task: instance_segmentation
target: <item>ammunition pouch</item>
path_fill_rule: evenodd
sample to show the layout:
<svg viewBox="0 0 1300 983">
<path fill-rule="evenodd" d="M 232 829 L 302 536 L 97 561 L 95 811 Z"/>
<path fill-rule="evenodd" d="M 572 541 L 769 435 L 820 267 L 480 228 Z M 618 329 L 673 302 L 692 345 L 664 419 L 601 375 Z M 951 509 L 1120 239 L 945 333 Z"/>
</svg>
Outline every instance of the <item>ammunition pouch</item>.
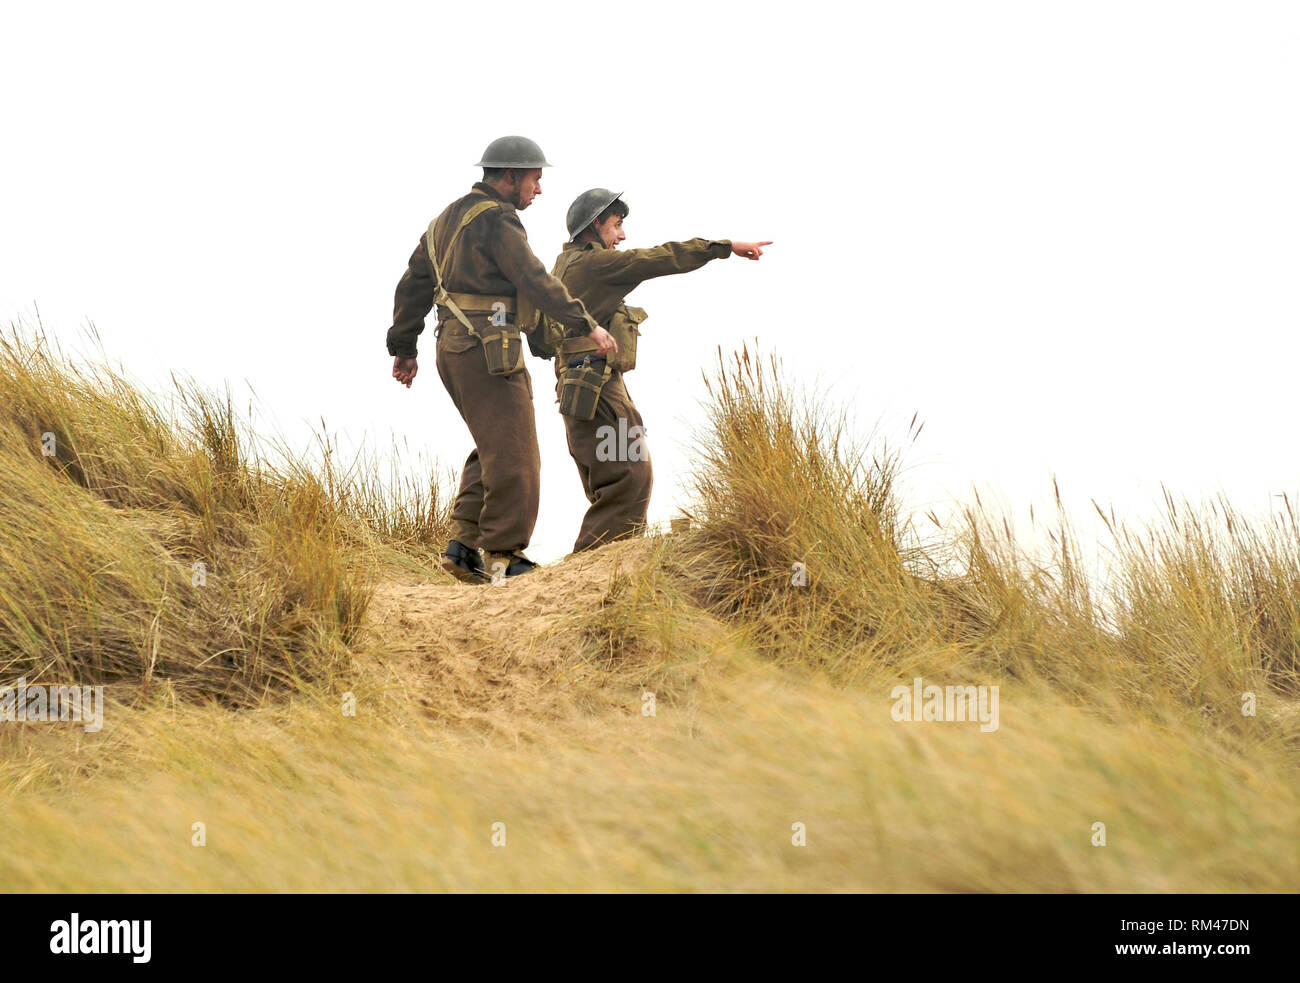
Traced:
<svg viewBox="0 0 1300 983">
<path fill-rule="evenodd" d="M 477 339 L 482 345 L 489 374 L 496 376 L 511 376 L 524 369 L 523 344 L 519 327 L 510 320 L 516 310 L 515 297 L 461 294 L 448 292 L 440 301 L 440 320 L 447 320 L 453 317 L 463 324 L 467 333 Z"/>
<path fill-rule="evenodd" d="M 640 332 L 639 326 L 648 316 L 642 308 L 620 305 L 611 318 L 606 330 L 614 337 L 618 347 L 617 353 L 611 357 L 610 364 L 613 369 L 623 372 L 628 372 L 635 368 L 636 363 L 637 343 Z"/>
<path fill-rule="evenodd" d="M 482 342 L 489 374 L 496 376 L 510 376 L 524 369 L 525 365 L 522 339 L 518 328 L 513 325 L 504 325 L 493 328 L 493 333 L 483 335 Z"/>
<path fill-rule="evenodd" d="M 595 418 L 602 389 L 613 373 L 613 369 L 605 359 L 598 359 L 588 352 L 577 365 L 569 365 L 559 370 L 557 386 L 560 413 L 581 421 L 589 421 Z"/>
</svg>

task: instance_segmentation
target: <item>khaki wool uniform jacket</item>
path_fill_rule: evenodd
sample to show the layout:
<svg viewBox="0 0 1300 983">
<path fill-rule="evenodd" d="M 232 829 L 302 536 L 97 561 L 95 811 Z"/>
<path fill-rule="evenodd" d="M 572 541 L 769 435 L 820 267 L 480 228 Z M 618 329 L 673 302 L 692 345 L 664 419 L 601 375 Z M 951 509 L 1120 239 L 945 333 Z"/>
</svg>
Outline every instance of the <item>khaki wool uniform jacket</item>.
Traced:
<svg viewBox="0 0 1300 983">
<path fill-rule="evenodd" d="M 622 371 L 614 371 L 601 391 L 594 420 L 583 421 L 564 415 L 569 447 L 590 504 L 574 546 L 574 553 L 631 535 L 645 523 L 653 481 L 652 467 L 642 439 L 635 455 L 621 452 L 613 456 L 629 459 L 601 460 L 610 445 L 609 435 L 644 433 L 644 423 L 624 384 Z M 731 256 L 731 241 L 698 238 L 649 248 L 621 250 L 607 248 L 603 243 L 587 237 L 567 244 L 553 269 L 573 296 L 581 300 L 594 318 L 607 329 L 616 311 L 626 312 L 625 296 L 647 279 L 693 271 L 712 260 Z M 564 358 L 556 358 L 557 374 L 564 368 Z"/>
<path fill-rule="evenodd" d="M 438 307 L 436 365 L 439 376 L 470 431 L 475 446 L 466 461 L 453 511 L 451 538 L 469 547 L 495 552 L 523 551 L 535 528 L 540 496 L 540 461 L 533 408 L 531 379 L 526 367 L 511 376 L 491 376 L 481 344 L 447 308 Z M 436 220 L 432 238 L 439 257 L 444 286 L 450 293 L 480 295 L 513 300 L 520 297 L 563 324 L 568 336 L 588 335 L 597 327 L 582 305 L 545 268 L 532 251 L 515 208 L 486 183 L 476 182 L 471 193 L 450 204 Z M 393 322 L 386 337 L 389 355 L 416 358 L 417 340 L 434 305 L 436 276 L 422 236 L 396 289 Z M 486 198 L 499 202 L 501 207 L 487 209 L 461 230 L 449 255 L 446 247 L 466 211 Z M 463 312 L 479 334 L 487 334 L 493 314 L 489 304 L 476 311 L 461 304 Z"/>
</svg>

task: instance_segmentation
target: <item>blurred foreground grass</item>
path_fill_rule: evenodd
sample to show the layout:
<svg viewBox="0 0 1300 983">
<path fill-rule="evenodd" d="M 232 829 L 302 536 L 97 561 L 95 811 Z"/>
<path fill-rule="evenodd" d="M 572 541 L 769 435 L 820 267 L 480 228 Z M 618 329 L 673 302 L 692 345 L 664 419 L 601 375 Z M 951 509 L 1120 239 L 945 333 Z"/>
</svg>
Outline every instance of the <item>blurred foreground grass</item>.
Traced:
<svg viewBox="0 0 1300 983">
<path fill-rule="evenodd" d="M 1300 803 L 1291 768 L 1267 753 L 1230 749 L 1173 723 L 1109 723 L 1042 692 L 1003 691 L 1000 730 L 987 735 L 960 723 L 893 723 L 881 698 L 807 681 L 795 686 L 757 662 L 686 711 L 660 704 L 654 717 L 641 716 L 639 694 L 629 691 L 625 708 L 567 722 L 517 746 L 431 727 L 398 711 L 370 711 L 363 699 L 356 717 L 343 717 L 336 705 L 301 701 L 253 714 L 190 707 L 136 711 L 94 750 L 69 733 L 31 743 L 6 765 L 0 870 L 10 891 L 1292 891 L 1300 881 L 1296 832 Z M 193 823 L 204 823 L 206 846 L 192 846 Z M 1106 846 L 1092 846 L 1096 822 L 1106 823 Z M 795 823 L 805 824 L 806 846 L 793 846 Z"/>
</svg>

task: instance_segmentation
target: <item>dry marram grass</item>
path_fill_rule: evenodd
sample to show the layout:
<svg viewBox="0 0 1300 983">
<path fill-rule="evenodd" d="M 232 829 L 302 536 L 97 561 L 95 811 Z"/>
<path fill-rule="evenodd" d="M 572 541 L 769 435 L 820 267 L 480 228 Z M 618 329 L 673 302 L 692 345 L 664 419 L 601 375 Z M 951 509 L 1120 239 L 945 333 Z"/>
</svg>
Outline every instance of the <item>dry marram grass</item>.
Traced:
<svg viewBox="0 0 1300 983">
<path fill-rule="evenodd" d="M 1114 520 L 1110 580 L 1089 582 L 1064 515 L 1045 554 L 1020 547 L 1008 526 L 973 509 L 957 528 L 912 529 L 897 498 L 899 449 L 859 450 L 848 420 L 797 394 L 775 363 L 742 351 L 711 374 L 707 424 L 699 435 L 690 532 L 617 543 L 492 588 L 457 584 L 433 564 L 447 534 L 447 497 L 436 482 L 402 480 L 372 457 L 314 468 L 265 450 L 223 400 L 182 384 L 170 413 L 117 373 L 74 367 L 37 340 L 13 336 L 0 352 L 0 555 L 0 679 L 108 684 L 111 700 L 100 734 L 68 724 L 0 723 L 0 840 L 0 875 L 13 891 L 591 891 L 1290 891 L 1300 886 L 1297 683 L 1300 541 L 1292 514 L 1256 525 L 1221 501 L 1199 511 L 1171 498 L 1163 521 L 1138 531 Z M 913 679 L 1000 686 L 1000 727 L 894 721 L 890 690 Z M 1107 823 L 1108 846 L 1091 845 L 1093 823 Z M 191 583 L 196 559 L 208 564 L 206 586 Z M 190 845 L 193 822 L 206 825 L 206 846 Z M 1255 694 L 1258 715 L 1241 714 L 1244 692 Z M 792 845 L 794 823 L 807 828 L 807 846 Z M 43 434 L 55 434 L 55 456 L 42 454 Z"/>
</svg>

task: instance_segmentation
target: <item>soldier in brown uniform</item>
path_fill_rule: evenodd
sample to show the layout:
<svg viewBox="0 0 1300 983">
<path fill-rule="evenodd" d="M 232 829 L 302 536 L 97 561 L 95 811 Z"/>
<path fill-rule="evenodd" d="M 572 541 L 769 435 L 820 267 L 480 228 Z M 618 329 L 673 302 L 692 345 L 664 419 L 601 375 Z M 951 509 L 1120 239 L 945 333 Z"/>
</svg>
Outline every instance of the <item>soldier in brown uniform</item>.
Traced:
<svg viewBox="0 0 1300 983">
<path fill-rule="evenodd" d="M 492 142 L 477 165 L 484 168 L 482 181 L 440 213 L 420 240 L 396 289 L 393 323 L 387 334 L 388 352 L 394 356 L 393 377 L 409 388 L 418 370 L 416 341 L 434 304 L 438 309 L 436 364 L 438 373 L 476 444 L 466 461 L 452 515 L 452 536 L 442 565 L 460 579 L 475 582 L 526 573 L 536 565 L 523 555 L 537 520 L 540 488 L 540 462 L 532 401 L 532 389 L 515 320 L 517 296 L 563 326 L 564 334 L 603 354 L 617 351 L 612 339 L 533 254 L 518 215 L 540 191 L 541 168 L 549 166 L 536 142 L 511 135 Z"/>
<path fill-rule="evenodd" d="M 592 420 L 565 414 L 565 401 L 561 399 L 570 452 L 577 466 L 590 507 L 583 520 L 574 553 L 629 535 L 645 523 L 652 484 L 652 468 L 645 445 L 643 421 L 625 386 L 622 375 L 635 366 L 636 343 L 646 311 L 624 304 L 625 296 L 647 279 L 697 270 L 711 260 L 736 255 L 757 260 L 768 243 L 699 239 L 620 251 L 617 245 L 626 239 L 622 224 L 629 211 L 620 194 L 597 188 L 578 196 L 565 217 L 570 237 L 552 271 L 614 337 L 619 349 L 603 360 L 588 342 L 567 342 L 556 356 L 557 377 L 580 370 L 579 363 L 607 364 Z"/>
</svg>

